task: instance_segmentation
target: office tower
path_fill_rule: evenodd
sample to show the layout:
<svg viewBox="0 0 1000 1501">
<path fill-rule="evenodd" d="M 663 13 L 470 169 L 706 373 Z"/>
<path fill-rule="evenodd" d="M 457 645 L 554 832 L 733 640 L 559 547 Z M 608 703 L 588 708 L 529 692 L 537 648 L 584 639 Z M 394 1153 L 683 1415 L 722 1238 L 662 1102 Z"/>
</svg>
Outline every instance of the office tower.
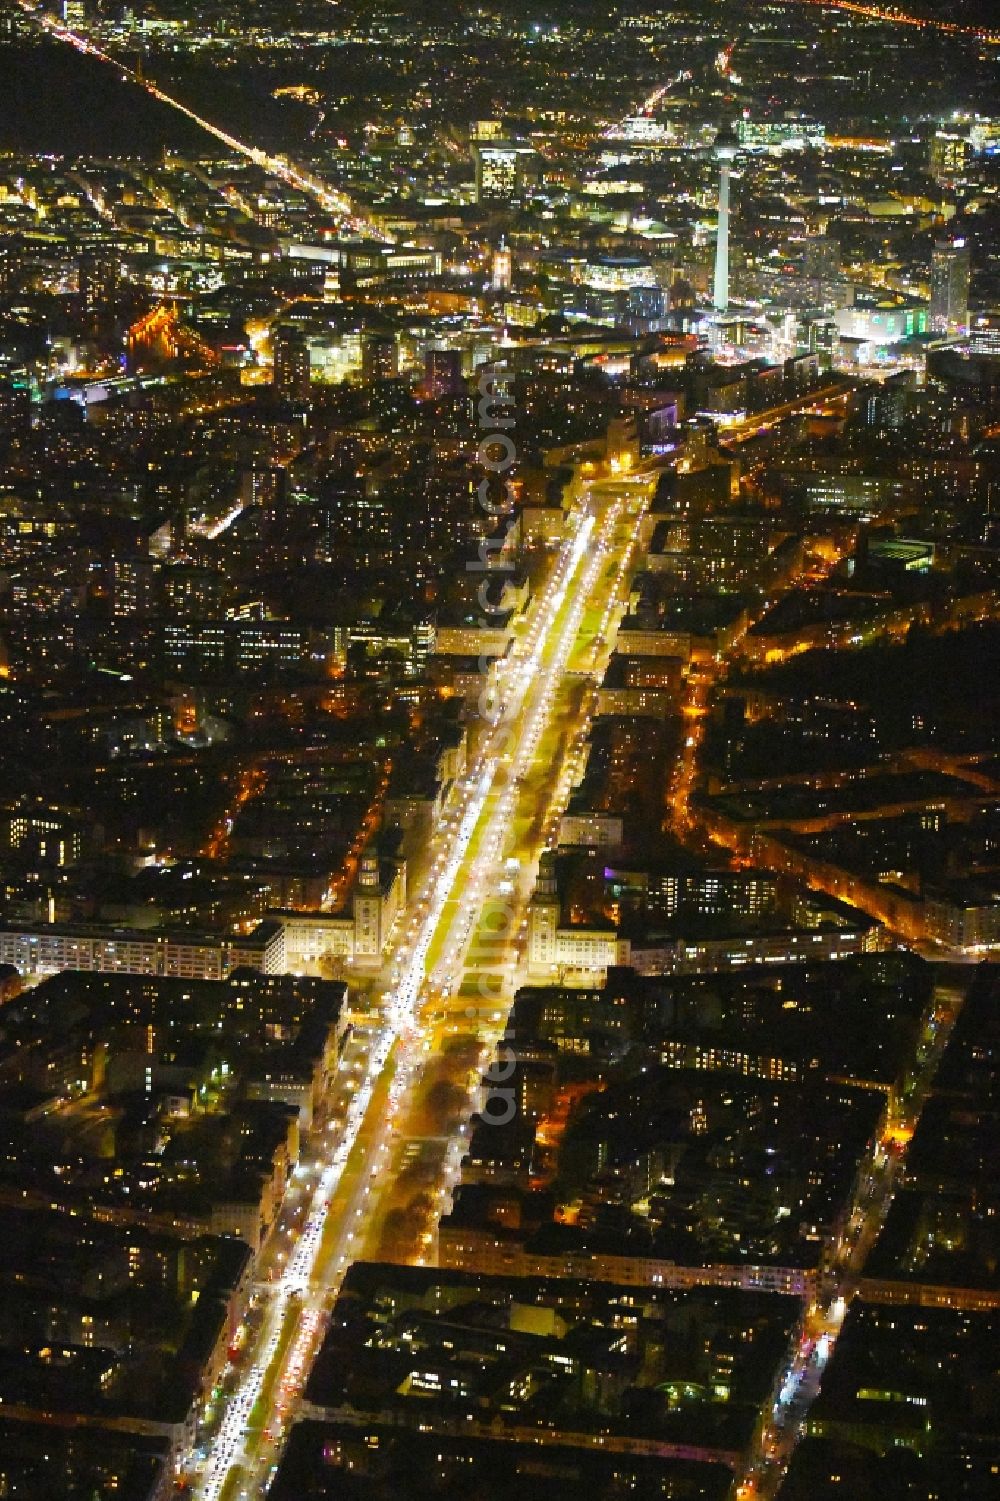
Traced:
<svg viewBox="0 0 1000 1501">
<path fill-rule="evenodd" d="M 931 140 L 929 148 L 929 173 L 937 182 L 948 183 L 962 177 L 967 167 L 971 149 L 969 139 L 953 132 L 939 130 Z"/>
<path fill-rule="evenodd" d="M 713 291 L 713 304 L 716 311 L 722 313 L 727 310 L 729 302 L 729 229 L 730 207 L 730 179 L 732 163 L 737 154 L 738 144 L 735 137 L 728 128 L 723 128 L 714 144 L 713 154 L 720 168 L 718 223 Z"/>
<path fill-rule="evenodd" d="M 949 337 L 967 331 L 970 281 L 970 259 L 969 250 L 964 239 L 957 239 L 937 242 L 933 247 L 931 269 L 930 325 L 932 334 Z"/>
<path fill-rule="evenodd" d="M 296 328 L 278 327 L 272 332 L 273 369 L 273 381 L 276 392 L 283 397 L 294 400 L 307 399 L 309 394 L 310 377 L 310 358 L 305 336 L 302 330 Z"/>
<path fill-rule="evenodd" d="M 510 202 L 517 196 L 520 185 L 520 159 L 523 154 L 522 150 L 509 142 L 496 141 L 488 143 L 476 143 L 473 147 L 476 177 L 476 202 L 481 203 L 495 203 Z"/>
<path fill-rule="evenodd" d="M 655 285 L 631 287 L 626 294 L 627 303 L 626 324 L 633 331 L 639 333 L 653 332 L 659 329 L 662 325 L 666 310 L 666 297 L 662 288 Z"/>
</svg>

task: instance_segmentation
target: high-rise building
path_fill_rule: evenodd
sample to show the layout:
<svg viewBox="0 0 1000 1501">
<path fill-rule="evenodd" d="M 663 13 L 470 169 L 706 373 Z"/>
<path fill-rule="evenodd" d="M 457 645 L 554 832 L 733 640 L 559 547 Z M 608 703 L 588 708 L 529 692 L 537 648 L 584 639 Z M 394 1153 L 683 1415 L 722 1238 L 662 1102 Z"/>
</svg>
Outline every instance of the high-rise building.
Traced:
<svg viewBox="0 0 1000 1501">
<path fill-rule="evenodd" d="M 511 252 L 502 239 L 500 243 L 493 253 L 490 284 L 491 289 L 495 291 L 506 291 L 511 288 L 513 264 Z"/>
<path fill-rule="evenodd" d="M 220 570 L 188 564 L 175 564 L 164 569 L 160 577 L 161 593 L 166 614 L 182 619 L 202 621 L 213 619 L 222 613 L 224 590 L 224 575 Z"/>
<path fill-rule="evenodd" d="M 425 357 L 424 389 L 427 396 L 431 399 L 460 395 L 464 389 L 464 381 L 462 373 L 462 352 L 456 349 L 438 348 L 429 348 Z"/>
<path fill-rule="evenodd" d="M 724 127 L 714 143 L 713 154 L 720 167 L 718 222 L 713 290 L 713 304 L 716 312 L 725 313 L 729 304 L 729 229 L 730 207 L 730 179 L 732 163 L 738 153 L 738 143 L 730 129 Z"/>
<path fill-rule="evenodd" d="M 835 301 L 837 286 L 841 273 L 841 248 L 838 241 L 827 235 L 815 235 L 806 239 L 803 252 L 803 277 L 808 294 L 815 302 L 823 304 Z"/>
<path fill-rule="evenodd" d="M 966 137 L 946 130 L 938 130 L 931 140 L 929 148 L 929 173 L 936 181 L 944 183 L 952 182 L 963 176 L 971 153 L 970 142 Z"/>
<path fill-rule="evenodd" d="M 476 179 L 476 202 L 481 203 L 511 202 L 517 197 L 521 184 L 521 161 L 524 151 L 512 143 L 499 140 L 479 143 L 473 145 Z"/>
<path fill-rule="evenodd" d="M 362 348 L 362 379 L 367 383 L 393 379 L 398 373 L 398 355 L 395 337 L 390 334 L 369 334 L 364 337 Z"/>
<path fill-rule="evenodd" d="M 308 399 L 310 382 L 310 363 L 309 352 L 304 332 L 299 328 L 277 327 L 272 334 L 274 385 L 278 395 L 294 400 Z"/>
<path fill-rule="evenodd" d="M 154 605 L 155 577 L 155 564 L 151 558 L 141 557 L 119 556 L 111 559 L 110 568 L 111 602 L 114 615 L 118 617 L 129 616 L 146 616 L 152 613 Z"/>
<path fill-rule="evenodd" d="M 947 337 L 967 332 L 969 317 L 970 255 L 966 242 L 962 237 L 950 240 L 937 242 L 933 247 L 931 267 L 930 326 L 932 333 Z"/>
<path fill-rule="evenodd" d="M 79 290 L 84 309 L 88 313 L 93 313 L 111 303 L 116 295 L 120 276 L 120 261 L 117 251 L 106 247 L 84 251 L 80 259 L 79 272 Z"/>
<path fill-rule="evenodd" d="M 663 325 L 666 309 L 666 297 L 662 288 L 656 285 L 631 287 L 627 294 L 627 303 L 626 324 L 634 333 L 645 333 L 657 331 Z"/>
<path fill-rule="evenodd" d="M 16 290 L 21 271 L 21 256 L 15 245 L 9 241 L 0 245 L 0 296 L 6 297 L 10 295 Z"/>
<path fill-rule="evenodd" d="M 289 495 L 289 481 L 287 468 L 281 465 L 261 466 L 254 467 L 244 479 L 244 502 L 259 507 L 262 533 L 266 536 L 271 536 L 281 531 L 287 522 Z"/>
<path fill-rule="evenodd" d="M 834 364 L 840 337 L 838 325 L 834 319 L 815 319 L 808 324 L 808 349 L 817 355 L 820 370 L 829 370 Z"/>
<path fill-rule="evenodd" d="M 22 438 L 28 433 L 31 423 L 31 398 L 27 378 L 16 379 L 0 379 L 0 435 L 4 438 Z"/>
</svg>

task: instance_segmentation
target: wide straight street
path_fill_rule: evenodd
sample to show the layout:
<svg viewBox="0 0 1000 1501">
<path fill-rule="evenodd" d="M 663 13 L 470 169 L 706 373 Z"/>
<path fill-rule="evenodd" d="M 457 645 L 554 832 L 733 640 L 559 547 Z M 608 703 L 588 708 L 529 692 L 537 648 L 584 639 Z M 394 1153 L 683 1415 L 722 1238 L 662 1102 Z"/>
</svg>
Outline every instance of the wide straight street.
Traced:
<svg viewBox="0 0 1000 1501">
<path fill-rule="evenodd" d="M 433 1225 L 457 1176 L 480 1074 L 501 1036 L 518 975 L 526 913 L 540 858 L 571 789 L 574 762 L 587 728 L 594 686 L 607 662 L 607 644 L 616 626 L 641 516 L 655 480 L 635 478 L 583 487 L 569 516 L 568 533 L 496 683 L 500 717 L 481 734 L 469 770 L 456 788 L 428 854 L 427 875 L 407 909 L 386 968 L 383 994 L 369 1026 L 346 1055 L 348 1103 L 343 1120 L 300 1168 L 259 1295 L 260 1312 L 242 1355 L 233 1387 L 205 1449 L 191 1467 L 200 1495 L 211 1500 L 261 1494 L 291 1422 L 331 1304 L 350 1261 L 378 1250 L 386 1214 L 405 1205 L 405 1174 L 421 1156 L 421 1187 L 435 1211 L 425 1230 L 418 1226 L 411 1260 L 432 1258 Z M 465 1103 L 428 1132 L 424 1097 L 426 1065 L 455 1054 Z"/>
</svg>

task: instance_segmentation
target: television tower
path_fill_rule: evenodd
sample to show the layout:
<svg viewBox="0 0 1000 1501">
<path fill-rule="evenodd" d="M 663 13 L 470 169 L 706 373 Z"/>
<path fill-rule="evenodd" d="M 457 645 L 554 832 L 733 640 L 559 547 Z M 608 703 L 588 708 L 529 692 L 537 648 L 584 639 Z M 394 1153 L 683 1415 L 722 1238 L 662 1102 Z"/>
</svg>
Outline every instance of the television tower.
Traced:
<svg viewBox="0 0 1000 1501">
<path fill-rule="evenodd" d="M 720 175 L 717 240 L 713 289 L 713 305 L 716 313 L 726 313 L 729 302 L 729 243 L 730 181 L 731 165 L 738 152 L 738 143 L 730 128 L 724 125 L 713 144 L 713 155 L 720 167 Z"/>
</svg>

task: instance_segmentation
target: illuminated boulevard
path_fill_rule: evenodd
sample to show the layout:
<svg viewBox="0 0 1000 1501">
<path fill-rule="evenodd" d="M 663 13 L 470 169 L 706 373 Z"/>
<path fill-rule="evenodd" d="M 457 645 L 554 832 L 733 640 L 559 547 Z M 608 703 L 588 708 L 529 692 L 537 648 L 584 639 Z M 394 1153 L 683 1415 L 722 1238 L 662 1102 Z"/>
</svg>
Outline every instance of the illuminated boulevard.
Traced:
<svg viewBox="0 0 1000 1501">
<path fill-rule="evenodd" d="M 467 773 L 456 787 L 425 860 L 426 872 L 397 936 L 380 1001 L 360 1023 L 345 1055 L 337 1085 L 348 1090 L 343 1116 L 329 1127 L 330 1153 L 301 1166 L 262 1266 L 258 1303 L 233 1384 L 228 1382 L 207 1447 L 192 1457 L 190 1476 L 205 1501 L 261 1495 L 290 1422 L 342 1275 L 370 1240 L 410 1147 L 422 1065 L 460 1031 L 475 1049 L 474 1066 L 468 1068 L 466 1118 L 477 1107 L 476 1082 L 501 1036 L 516 979 L 526 913 L 539 858 L 569 793 L 575 756 L 586 732 L 593 687 L 607 663 L 608 641 L 617 625 L 639 516 L 650 496 L 653 476 L 581 484 L 570 514 L 568 533 L 508 660 L 497 676 L 497 704 L 489 710 Z M 442 1210 L 457 1173 L 467 1127 L 463 1119 L 438 1141 L 432 1199 Z"/>
<path fill-rule="evenodd" d="M 898 7 L 872 3 L 864 3 L 860 0 L 791 0 L 794 4 L 822 5 L 827 8 L 840 10 L 863 19 L 887 24 L 937 32 L 952 36 L 967 37 L 987 45 L 995 46 L 1000 45 L 1000 31 L 970 26 L 964 26 L 956 22 L 930 16 L 911 14 Z"/>
<path fill-rule="evenodd" d="M 33 7 L 28 0 L 19 0 L 22 9 L 31 20 L 53 38 L 111 67 L 124 80 L 143 90 L 160 103 L 180 113 L 235 153 L 245 157 L 289 186 L 304 193 L 318 203 L 321 208 L 335 216 L 351 231 L 385 241 L 391 238 L 376 226 L 354 215 L 350 200 L 343 194 L 335 191 L 284 155 L 273 155 L 236 137 L 201 115 L 118 58 L 102 49 L 80 32 L 72 29 L 53 17 Z"/>
<path fill-rule="evenodd" d="M 468 1117 L 479 1107 L 478 1079 L 495 1051 L 518 982 L 528 902 L 542 849 L 557 843 L 556 831 L 588 729 L 594 687 L 604 673 L 624 604 L 640 516 L 650 501 L 659 474 L 655 472 L 578 481 L 565 540 L 526 617 L 524 628 L 496 680 L 496 703 L 485 708 L 466 774 L 455 788 L 427 851 L 370 1014 L 360 1015 L 337 1082 L 344 1096 L 329 1129 L 330 1150 L 301 1165 L 279 1224 L 262 1258 L 258 1303 L 245 1346 L 207 1427 L 211 1438 L 191 1456 L 189 1474 L 205 1501 L 233 1501 L 262 1495 L 281 1450 L 344 1272 L 359 1257 L 381 1255 L 380 1226 L 387 1208 L 401 1208 L 402 1181 L 417 1164 L 434 1213 L 400 1258 L 433 1263 L 435 1226 L 458 1174 Z M 464 1074 L 464 1121 L 430 1129 L 420 1103 L 423 1065 L 463 1041 L 472 1052 Z M 674 820 L 688 828 L 687 809 L 712 673 L 691 677 L 688 737 L 669 796 Z M 778 421 L 816 401 L 812 396 L 757 415 L 753 424 Z"/>
</svg>

